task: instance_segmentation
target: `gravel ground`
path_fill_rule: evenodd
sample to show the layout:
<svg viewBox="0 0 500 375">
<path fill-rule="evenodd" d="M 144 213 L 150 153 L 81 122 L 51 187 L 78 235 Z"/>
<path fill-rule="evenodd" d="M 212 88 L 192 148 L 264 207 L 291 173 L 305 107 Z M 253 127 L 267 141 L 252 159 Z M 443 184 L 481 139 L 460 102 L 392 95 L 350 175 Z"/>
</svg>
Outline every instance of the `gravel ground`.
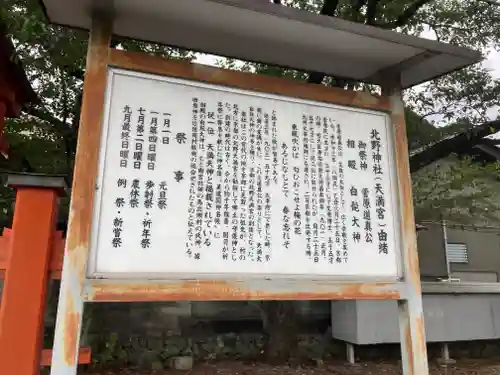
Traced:
<svg viewBox="0 0 500 375">
<path fill-rule="evenodd" d="M 130 369 L 124 369 L 116 371 L 90 372 L 85 373 L 84 375 L 327 375 L 401 375 L 401 369 L 399 364 L 387 362 L 386 363 L 364 362 L 354 365 L 348 365 L 344 363 L 325 363 L 318 366 L 314 366 L 294 368 L 287 366 L 274 366 L 257 363 L 231 362 L 219 362 L 215 363 L 197 364 L 192 370 L 185 372 L 171 370 L 151 371 L 147 372 Z M 500 374 L 500 359 L 484 361 L 480 360 L 460 361 L 455 365 L 446 368 L 435 365 L 431 365 L 430 375 L 489 375 Z"/>
</svg>

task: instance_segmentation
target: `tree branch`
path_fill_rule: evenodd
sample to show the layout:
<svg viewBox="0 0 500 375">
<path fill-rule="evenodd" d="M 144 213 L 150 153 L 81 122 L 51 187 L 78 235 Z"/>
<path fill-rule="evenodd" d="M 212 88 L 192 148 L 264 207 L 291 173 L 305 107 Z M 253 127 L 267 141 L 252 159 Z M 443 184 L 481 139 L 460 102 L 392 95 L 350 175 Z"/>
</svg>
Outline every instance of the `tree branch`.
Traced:
<svg viewBox="0 0 500 375">
<path fill-rule="evenodd" d="M 64 70 L 68 73 L 69 76 L 80 80 L 84 80 L 85 71 L 82 69 L 71 69 L 70 70 L 68 66 L 63 66 Z M 116 37 L 112 37 L 110 44 L 110 48 L 114 48 L 120 43 L 121 39 Z M 274 0 L 274 3 L 276 3 L 280 4 L 282 0 Z"/>
<path fill-rule="evenodd" d="M 52 125 L 57 133 L 65 138 L 70 130 L 68 125 L 47 112 L 42 110 L 35 107 L 29 106 L 24 109 L 24 112 L 39 119 Z"/>
<path fill-rule="evenodd" d="M 496 0 L 480 0 L 491 5 L 498 6 L 500 6 L 500 2 Z"/>
<path fill-rule="evenodd" d="M 395 29 L 393 28 L 404 26 L 408 21 L 410 19 L 417 13 L 419 9 L 425 5 L 434 0 L 417 0 L 412 4 L 400 15 L 399 15 L 395 21 L 382 24 L 375 24 L 375 26 L 385 29 Z"/>
<path fill-rule="evenodd" d="M 68 100 L 67 83 L 66 77 L 65 77 L 63 72 L 61 72 L 62 76 L 61 78 L 62 84 L 61 90 L 62 90 L 63 101 L 62 122 L 66 125 L 70 113 Z M 66 150 L 66 169 L 69 171 L 71 168 L 71 144 L 67 135 L 63 137 Z"/>
<path fill-rule="evenodd" d="M 465 32 L 471 31 L 469 30 L 471 29 L 463 28 L 453 25 L 449 24 L 441 24 L 433 23 L 426 21 L 422 21 L 422 23 L 427 25 L 431 28 L 432 28 L 435 33 L 437 34 L 437 29 L 444 29 L 460 31 Z"/>
<path fill-rule="evenodd" d="M 320 15 L 333 16 L 334 16 L 339 2 L 339 0 L 325 0 L 322 7 L 320 11 Z M 312 83 L 320 84 L 323 80 L 325 76 L 325 74 L 324 73 L 312 72 L 311 74 L 310 72 L 307 82 Z"/>
<path fill-rule="evenodd" d="M 352 21 L 359 22 L 364 22 L 364 15 L 361 14 L 361 8 L 365 5 L 368 0 L 350 0 L 354 2 L 350 14 L 350 18 Z"/>
<path fill-rule="evenodd" d="M 309 83 L 313 83 L 318 84 L 322 83 L 323 79 L 324 79 L 325 75 L 324 73 L 313 72 L 309 74 L 309 77 L 307 81 Z"/>
<path fill-rule="evenodd" d="M 69 147 L 71 154 L 70 160 L 74 161 L 74 156 L 76 153 L 77 141 L 79 129 L 80 114 L 81 110 L 83 96 L 83 92 L 84 91 L 80 90 L 77 95 L 75 103 L 73 110 L 73 116 L 71 130 L 72 128 L 71 138 L 69 141 L 70 147 Z M 72 181 L 73 171 L 74 169 L 72 164 L 69 168 L 68 173 L 71 182 Z"/>
<path fill-rule="evenodd" d="M 338 5 L 339 1 L 340 0 L 325 0 L 322 7 L 320 11 L 320 15 L 333 16 L 335 15 L 336 9 Z"/>
<path fill-rule="evenodd" d="M 377 8 L 377 7 L 379 0 L 369 0 L 368 3 L 367 7 L 366 20 L 366 24 L 370 25 L 374 25 L 375 23 L 375 19 Z"/>
</svg>

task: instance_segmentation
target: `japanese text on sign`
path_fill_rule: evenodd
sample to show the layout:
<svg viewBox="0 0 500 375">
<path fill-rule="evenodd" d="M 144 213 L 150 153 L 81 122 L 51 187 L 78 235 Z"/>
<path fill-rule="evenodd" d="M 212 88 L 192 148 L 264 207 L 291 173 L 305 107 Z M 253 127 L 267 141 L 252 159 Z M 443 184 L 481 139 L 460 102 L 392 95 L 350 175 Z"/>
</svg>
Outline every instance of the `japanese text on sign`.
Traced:
<svg viewBox="0 0 500 375">
<path fill-rule="evenodd" d="M 336 106 L 118 70 L 112 70 L 108 98 L 98 180 L 100 187 L 93 222 L 91 273 L 99 276 L 126 273 L 166 275 L 170 273 L 205 274 L 252 274 L 393 277 L 398 275 L 398 220 L 394 182 L 393 160 L 388 118 L 387 114 Z"/>
</svg>

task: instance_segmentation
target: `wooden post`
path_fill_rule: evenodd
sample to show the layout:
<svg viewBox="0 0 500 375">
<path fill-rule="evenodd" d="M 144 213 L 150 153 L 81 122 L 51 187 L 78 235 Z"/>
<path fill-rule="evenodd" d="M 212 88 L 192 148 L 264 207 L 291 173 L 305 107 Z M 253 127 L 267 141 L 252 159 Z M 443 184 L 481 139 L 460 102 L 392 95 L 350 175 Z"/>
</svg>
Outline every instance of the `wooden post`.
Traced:
<svg viewBox="0 0 500 375">
<path fill-rule="evenodd" d="M 420 275 L 417 247 L 417 240 L 413 206 L 412 185 L 409 163 L 408 144 L 404 108 L 400 86 L 400 79 L 399 75 L 388 76 L 384 94 L 390 97 L 391 113 L 391 122 L 393 123 L 397 176 L 399 187 L 399 199 L 402 233 L 401 252 L 402 256 L 403 272 L 406 290 L 406 298 L 398 301 L 399 323 L 402 359 L 403 375 L 429 375 L 426 345 Z"/>
<path fill-rule="evenodd" d="M 104 108 L 108 69 L 109 45 L 111 37 L 111 23 L 104 17 L 94 17 L 91 30 L 87 55 L 86 70 L 77 148 L 70 209 L 70 215 L 65 249 L 59 301 L 55 332 L 51 374 L 56 375 L 72 375 L 76 374 L 78 362 L 78 355 L 83 309 L 83 292 L 91 232 L 91 222 L 99 155 L 99 149 Z"/>
<path fill-rule="evenodd" d="M 48 270 L 55 228 L 59 193 L 64 186 L 64 179 L 27 175 L 9 176 L 8 184 L 17 189 L 12 233 L 10 235 L 10 252 L 5 277 L 2 301 L 0 308 L 0 374 L 38 375 L 40 370 L 48 279 Z"/>
</svg>

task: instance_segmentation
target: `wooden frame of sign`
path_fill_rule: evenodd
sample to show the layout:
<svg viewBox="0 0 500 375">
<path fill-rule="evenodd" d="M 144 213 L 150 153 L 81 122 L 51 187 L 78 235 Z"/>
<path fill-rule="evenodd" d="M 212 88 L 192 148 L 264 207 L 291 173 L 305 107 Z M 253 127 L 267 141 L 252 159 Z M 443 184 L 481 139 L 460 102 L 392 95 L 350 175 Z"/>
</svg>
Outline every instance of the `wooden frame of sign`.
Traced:
<svg viewBox="0 0 500 375">
<path fill-rule="evenodd" d="M 231 71 L 178 61 L 170 61 L 138 53 L 126 52 L 110 48 L 111 30 L 110 24 L 95 19 L 90 37 L 71 203 L 70 217 L 66 243 L 51 373 L 55 375 L 74 375 L 76 372 L 82 315 L 84 302 L 119 301 L 239 300 L 311 300 L 364 299 L 397 300 L 399 308 L 403 368 L 405 375 L 428 373 L 419 270 L 404 113 L 398 76 L 389 76 L 382 96 L 378 97 L 369 94 L 295 82 L 290 80 Z M 397 213 L 394 223 L 398 239 L 397 272 L 387 272 L 387 277 L 377 277 L 377 272 L 368 272 L 366 276 L 346 273 L 337 277 L 319 272 L 292 276 L 284 274 L 263 276 L 257 272 L 247 276 L 225 275 L 214 277 L 186 273 L 169 278 L 162 275 L 152 277 L 149 268 L 144 268 L 139 276 L 120 272 L 116 278 L 110 273 L 89 270 L 88 263 L 92 263 L 92 245 L 97 197 L 101 188 L 98 175 L 103 167 L 100 154 L 104 127 L 110 68 L 173 77 L 180 80 L 238 89 L 296 99 L 328 104 L 371 111 L 387 119 L 390 136 L 387 144 L 393 157 L 391 168 L 394 173 L 393 212 Z"/>
</svg>

